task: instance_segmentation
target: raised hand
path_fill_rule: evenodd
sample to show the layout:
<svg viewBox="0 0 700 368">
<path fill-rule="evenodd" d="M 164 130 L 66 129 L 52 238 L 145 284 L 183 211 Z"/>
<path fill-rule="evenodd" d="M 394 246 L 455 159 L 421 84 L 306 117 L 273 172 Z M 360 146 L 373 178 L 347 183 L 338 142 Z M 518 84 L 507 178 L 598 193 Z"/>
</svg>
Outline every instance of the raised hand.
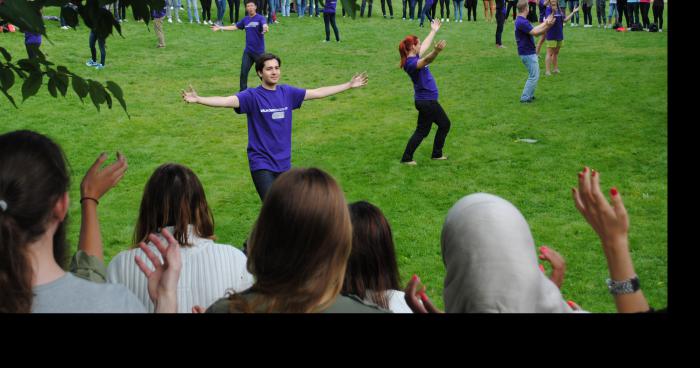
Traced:
<svg viewBox="0 0 700 368">
<path fill-rule="evenodd" d="M 550 276 L 551 281 L 560 289 L 563 283 L 566 267 L 565 260 L 559 253 L 552 249 L 546 246 L 541 246 L 539 249 L 540 253 L 539 258 L 544 261 L 550 263 L 552 268 L 552 272 Z"/>
<path fill-rule="evenodd" d="M 414 313 L 444 313 L 436 308 L 427 296 L 425 292 L 425 286 L 421 283 L 419 278 L 414 274 L 413 276 L 409 281 L 405 290 L 405 301 Z"/>
<path fill-rule="evenodd" d="M 366 72 L 361 72 L 363 73 L 358 73 L 353 76 L 350 82 L 350 86 L 351 88 L 355 88 L 362 87 L 366 85 L 368 81 L 368 77 Z"/>
<path fill-rule="evenodd" d="M 163 228 L 161 232 L 168 242 L 168 246 L 163 245 L 159 239 L 155 234 L 150 234 L 149 239 L 156 247 L 163 259 L 159 259 L 144 242 L 139 243 L 139 247 L 146 255 L 155 268 L 152 271 L 139 256 L 135 256 L 135 261 L 148 280 L 148 291 L 151 301 L 156 305 L 156 312 L 163 313 L 177 313 L 177 286 L 182 265 L 180 250 L 180 244 L 175 240 L 167 229 Z"/>
<path fill-rule="evenodd" d="M 444 40 L 440 40 L 434 44 L 434 47 L 437 52 L 441 52 L 446 46 L 446 41 Z"/>
<path fill-rule="evenodd" d="M 188 103 L 196 103 L 199 97 L 194 89 L 190 84 L 187 90 L 182 90 L 181 93 L 183 100 L 184 101 Z"/>
<path fill-rule="evenodd" d="M 441 26 L 441 23 L 439 19 L 434 19 L 432 23 L 431 21 L 431 30 L 435 32 L 437 32 Z"/>
<path fill-rule="evenodd" d="M 106 153 L 100 154 L 94 163 L 88 170 L 83 178 L 80 186 L 81 192 L 81 198 L 89 197 L 98 200 L 107 192 L 117 184 L 123 177 L 128 167 L 126 159 L 121 153 L 117 152 L 117 160 L 113 163 L 100 170 L 100 166 L 105 162 L 108 157 Z"/>
</svg>

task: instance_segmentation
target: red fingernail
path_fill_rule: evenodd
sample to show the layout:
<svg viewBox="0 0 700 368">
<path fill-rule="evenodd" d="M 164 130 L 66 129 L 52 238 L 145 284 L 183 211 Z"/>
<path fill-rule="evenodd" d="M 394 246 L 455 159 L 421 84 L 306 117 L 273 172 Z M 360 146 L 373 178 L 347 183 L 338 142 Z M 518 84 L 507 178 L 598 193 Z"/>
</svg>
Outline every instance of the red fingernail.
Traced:
<svg viewBox="0 0 700 368">
<path fill-rule="evenodd" d="M 578 173 L 579 180 L 580 179 L 582 179 L 584 174 L 582 173 Z"/>
<path fill-rule="evenodd" d="M 569 300 L 568 302 L 567 300 L 567 304 L 573 309 L 577 308 L 576 307 L 575 303 L 573 301 Z"/>
<path fill-rule="evenodd" d="M 427 301 L 428 299 L 427 294 L 426 296 L 425 292 L 421 291 L 419 294 L 419 295 L 423 301 Z"/>
<path fill-rule="evenodd" d="M 415 274 L 412 276 L 412 280 L 417 280 L 418 278 L 416 274 Z"/>
<path fill-rule="evenodd" d="M 588 170 L 588 167 L 584 167 L 584 170 L 583 170 L 585 174 Z"/>
<path fill-rule="evenodd" d="M 614 187 L 613 187 L 610 192 L 611 192 L 611 195 L 614 196 L 618 195 L 618 192 L 616 188 Z"/>
<path fill-rule="evenodd" d="M 595 177 L 597 173 L 595 170 L 592 170 L 592 176 Z"/>
<path fill-rule="evenodd" d="M 544 267 L 541 263 L 539 266 L 540 270 L 544 273 L 546 272 Z"/>
</svg>

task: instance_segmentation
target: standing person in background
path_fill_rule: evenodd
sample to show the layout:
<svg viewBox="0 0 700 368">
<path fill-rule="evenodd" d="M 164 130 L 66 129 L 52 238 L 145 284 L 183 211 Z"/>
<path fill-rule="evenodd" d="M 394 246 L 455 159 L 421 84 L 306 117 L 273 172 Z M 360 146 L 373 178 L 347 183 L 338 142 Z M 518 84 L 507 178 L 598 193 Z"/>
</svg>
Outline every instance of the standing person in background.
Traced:
<svg viewBox="0 0 700 368">
<path fill-rule="evenodd" d="M 660 33 L 661 31 L 662 33 L 663 23 L 664 1 L 665 0 L 654 0 L 653 6 L 652 10 L 653 10 L 654 22 L 657 26 Z"/>
<path fill-rule="evenodd" d="M 199 11 L 197 4 L 197 0 L 187 0 L 187 10 L 189 22 L 191 25 L 193 22 L 193 17 L 194 15 L 194 20 L 196 20 L 197 24 L 201 24 L 200 20 Z"/>
<path fill-rule="evenodd" d="M 98 70 L 104 69 L 105 65 L 106 57 L 106 38 L 98 38 L 98 37 L 94 30 L 91 29 L 89 39 L 89 44 L 91 52 L 91 58 L 86 62 L 86 66 L 93 67 Z M 96 63 L 96 47 L 95 49 L 96 42 L 99 46 L 100 50 L 100 63 Z"/>
<path fill-rule="evenodd" d="M 571 13 L 573 13 L 573 9 L 579 7 L 579 0 L 567 0 L 569 7 Z M 580 19 L 578 13 L 575 13 L 574 17 L 571 18 L 571 21 L 570 26 L 573 27 L 578 27 L 579 25 L 579 21 Z"/>
<path fill-rule="evenodd" d="M 642 20 L 644 29 L 648 31 L 650 23 L 649 18 L 649 11 L 651 4 L 651 0 L 640 0 L 640 7 Z"/>
<path fill-rule="evenodd" d="M 382 13 L 384 18 L 387 18 L 385 8 L 385 2 L 387 3 L 389 8 L 390 18 L 393 19 L 393 11 L 392 0 L 381 0 L 381 5 Z"/>
<path fill-rule="evenodd" d="M 617 9 L 617 0 L 610 0 L 607 21 L 605 28 L 612 28 L 613 26 L 617 21 L 618 14 Z"/>
<path fill-rule="evenodd" d="M 556 0 L 538 0 L 538 4 L 540 12 L 538 20 L 540 24 L 544 22 L 546 10 L 549 5 L 550 5 L 550 1 L 558 1 Z M 541 35 L 536 45 L 536 53 L 539 60 L 541 49 L 546 39 L 546 35 Z"/>
<path fill-rule="evenodd" d="M 281 8 L 282 16 L 284 17 L 288 17 L 290 16 L 290 12 L 291 0 L 282 0 L 281 3 Z"/>
<path fill-rule="evenodd" d="M 606 13 L 605 9 L 606 5 L 606 0 L 596 0 L 596 10 L 598 22 L 598 28 L 605 27 L 606 23 L 606 17 L 605 13 Z"/>
<path fill-rule="evenodd" d="M 42 42 L 42 38 L 41 34 L 33 33 L 29 31 L 24 31 L 25 46 L 27 53 L 29 59 L 38 58 L 41 54 L 40 47 Z"/>
<path fill-rule="evenodd" d="M 584 22 L 584 28 L 591 28 L 592 26 L 592 16 L 593 0 L 582 0 L 583 4 Z"/>
<path fill-rule="evenodd" d="M 167 0 L 166 3 L 166 11 L 169 23 L 172 23 L 172 15 L 173 11 L 175 12 L 176 20 L 178 23 L 182 23 L 179 16 L 179 12 L 181 5 L 181 1 L 179 0 Z"/>
<path fill-rule="evenodd" d="M 639 0 L 627 0 L 627 10 L 630 18 L 630 22 L 632 25 L 636 24 L 640 24 L 639 13 Z M 630 29 L 633 26 L 629 26 Z"/>
<path fill-rule="evenodd" d="M 529 13 L 527 0 L 519 0 L 517 5 L 518 11 L 518 15 L 515 26 L 515 36 L 518 47 L 518 54 L 528 71 L 528 78 L 526 82 L 520 98 L 520 103 L 529 103 L 533 102 L 535 98 L 534 94 L 539 78 L 539 67 L 534 40 L 533 36 L 538 36 L 543 34 L 553 26 L 555 22 L 553 14 L 546 18 L 545 22 L 534 28 L 527 19 L 528 11 Z"/>
<path fill-rule="evenodd" d="M 627 4 L 628 6 L 628 0 L 617 0 L 618 22 L 621 26 L 622 24 L 622 18 L 624 14 L 624 16 L 627 26 L 627 28 L 630 28 L 631 24 L 630 23 L 630 13 L 629 15 Z"/>
<path fill-rule="evenodd" d="M 229 8 L 229 18 L 231 25 L 233 25 L 239 21 L 239 16 L 240 0 L 227 0 L 227 1 Z"/>
<path fill-rule="evenodd" d="M 546 69 L 545 76 L 551 76 L 550 69 L 556 74 L 560 73 L 558 66 L 558 56 L 564 41 L 564 26 L 569 19 L 580 9 L 576 7 L 573 12 L 567 17 L 565 17 L 564 13 L 555 0 L 550 0 L 550 7 L 547 8 L 546 13 L 547 16 L 553 15 L 555 22 L 553 26 L 546 32 L 547 52 L 545 63 Z"/>
<path fill-rule="evenodd" d="M 440 0 L 440 9 L 441 21 L 444 22 L 449 22 L 450 20 L 450 7 L 449 0 Z M 443 10 L 446 9 L 446 19 Z"/>
<path fill-rule="evenodd" d="M 431 17 L 430 12 L 432 6 L 435 0 L 425 0 L 425 4 L 423 8 L 420 13 L 420 22 L 419 27 L 423 27 L 424 20 L 426 16 L 428 19 L 429 23 L 433 23 L 433 17 Z"/>
<path fill-rule="evenodd" d="M 527 20 L 533 23 L 538 21 L 537 12 L 537 0 L 528 0 L 528 5 L 529 11 Z"/>
<path fill-rule="evenodd" d="M 265 47 L 264 34 L 269 31 L 265 17 L 256 13 L 257 7 L 254 0 L 245 0 L 246 9 L 248 16 L 244 17 L 235 25 L 229 26 L 221 26 L 215 25 L 210 28 L 214 31 L 222 30 L 227 31 L 245 30 L 246 38 L 245 47 L 242 58 L 240 76 L 240 90 L 241 92 L 247 89 L 247 80 L 250 69 L 256 61 L 258 57 L 265 52 Z"/>
<path fill-rule="evenodd" d="M 278 7 L 279 7 L 279 1 L 281 0 L 269 0 L 269 9 L 267 19 L 268 24 L 273 23 L 278 23 L 277 18 L 276 12 Z"/>
<path fill-rule="evenodd" d="M 454 10 L 455 22 L 463 22 L 463 17 L 462 4 L 463 0 L 453 0 Z"/>
<path fill-rule="evenodd" d="M 226 5 L 226 0 L 216 0 L 217 14 L 216 20 L 215 24 L 219 26 L 223 26 L 223 20 L 225 15 Z"/>
<path fill-rule="evenodd" d="M 336 10 L 337 0 L 326 0 L 325 5 L 323 11 L 324 22 L 325 28 L 325 33 L 326 37 L 324 42 L 330 42 L 330 32 L 329 25 L 333 27 L 335 37 L 337 42 L 340 42 L 339 33 L 336 23 L 335 14 L 336 16 Z"/>
<path fill-rule="evenodd" d="M 435 80 L 430 71 L 429 66 L 446 46 L 446 41 L 442 40 L 436 43 L 432 52 L 427 53 L 435 35 L 441 25 L 439 20 L 430 23 L 431 31 L 422 43 L 415 35 L 410 35 L 404 38 L 399 45 L 399 51 L 401 59 L 400 66 L 408 75 L 413 83 L 414 91 L 414 106 L 419 112 L 416 129 L 407 144 L 401 160 L 402 164 L 414 166 L 418 164 L 413 159 L 414 153 L 422 141 L 429 134 L 433 122 L 438 126 L 434 141 L 431 159 L 436 160 L 446 160 L 447 156 L 442 153 L 446 137 L 450 129 L 451 123 L 446 113 L 438 101 L 439 93 Z"/>
<path fill-rule="evenodd" d="M 506 17 L 507 19 L 510 14 L 512 8 L 512 19 L 514 23 L 515 21 L 517 12 L 516 3 L 517 5 L 517 0 L 507 0 L 507 8 L 506 13 Z"/>
<path fill-rule="evenodd" d="M 484 10 L 484 16 L 487 22 L 491 22 L 494 18 L 495 9 L 495 5 L 494 0 L 483 0 Z"/>
<path fill-rule="evenodd" d="M 157 48 L 164 48 L 165 46 L 163 27 L 163 19 L 166 15 L 167 11 L 167 4 L 165 8 L 159 9 L 152 9 L 151 15 L 153 19 L 154 26 L 154 30 L 158 39 Z"/>
<path fill-rule="evenodd" d="M 477 18 L 477 4 L 478 0 L 466 0 L 465 5 L 467 9 L 468 17 L 468 21 L 472 20 L 472 13 L 473 15 L 473 21 L 476 22 Z"/>
<path fill-rule="evenodd" d="M 202 23 L 212 25 L 213 23 L 211 20 L 211 10 L 212 0 L 200 0 L 201 5 L 202 9 Z"/>
<path fill-rule="evenodd" d="M 496 8 L 496 17 L 497 25 L 495 39 L 496 37 L 496 48 L 505 48 L 502 44 L 502 35 L 505 21 L 507 16 L 505 4 L 505 0 L 495 0 Z"/>
<path fill-rule="evenodd" d="M 371 16 L 372 10 L 373 0 L 362 0 L 361 7 L 360 16 L 363 17 L 364 17 L 364 13 L 365 7 L 367 2 L 369 2 L 368 13 L 367 17 L 370 18 Z"/>
</svg>

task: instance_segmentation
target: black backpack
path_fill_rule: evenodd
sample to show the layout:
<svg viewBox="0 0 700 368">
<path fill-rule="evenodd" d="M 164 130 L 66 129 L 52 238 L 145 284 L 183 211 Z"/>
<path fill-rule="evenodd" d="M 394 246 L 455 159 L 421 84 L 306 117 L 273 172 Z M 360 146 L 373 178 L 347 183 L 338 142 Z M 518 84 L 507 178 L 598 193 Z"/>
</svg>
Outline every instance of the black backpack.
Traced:
<svg viewBox="0 0 700 368">
<path fill-rule="evenodd" d="M 656 24 L 655 23 L 651 23 L 653 24 L 650 24 L 649 28 L 649 32 L 658 32 L 658 28 Z"/>
<path fill-rule="evenodd" d="M 643 29 L 641 25 L 642 24 L 637 23 L 633 23 L 630 28 L 631 28 L 631 31 L 642 31 Z"/>
</svg>

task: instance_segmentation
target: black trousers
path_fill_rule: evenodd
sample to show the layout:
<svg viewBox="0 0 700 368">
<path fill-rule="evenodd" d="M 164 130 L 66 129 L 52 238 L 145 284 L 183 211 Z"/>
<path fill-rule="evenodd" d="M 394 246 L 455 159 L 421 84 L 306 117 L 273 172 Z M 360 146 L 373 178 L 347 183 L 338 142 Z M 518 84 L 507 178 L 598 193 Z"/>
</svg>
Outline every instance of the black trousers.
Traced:
<svg viewBox="0 0 700 368">
<path fill-rule="evenodd" d="M 497 8 L 496 11 L 496 19 L 497 23 L 496 36 L 495 34 L 496 40 L 496 45 L 502 45 L 502 35 L 506 18 L 506 14 L 503 14 L 502 8 Z"/>
<path fill-rule="evenodd" d="M 240 0 L 227 0 L 229 8 L 229 14 L 230 22 L 233 23 L 237 23 L 239 19 Z M 234 9 L 235 11 L 235 18 L 234 15 Z"/>
<path fill-rule="evenodd" d="M 410 138 L 406 147 L 401 161 L 404 162 L 412 161 L 414 153 L 424 138 L 429 134 L 432 124 L 435 123 L 438 127 L 434 140 L 432 158 L 437 158 L 441 157 L 446 137 L 450 129 L 451 124 L 447 115 L 437 100 L 415 100 L 415 106 L 419 113 L 416 130 Z"/>
<path fill-rule="evenodd" d="M 262 202 L 266 195 L 273 183 L 282 172 L 275 172 L 267 170 L 257 170 L 251 172 L 251 176 L 253 180 L 256 189 Z"/>
<path fill-rule="evenodd" d="M 656 23 L 660 31 L 663 27 L 663 18 L 664 6 L 662 2 L 660 6 L 655 4 L 652 8 L 654 19 L 654 23 Z"/>
<path fill-rule="evenodd" d="M 465 6 L 467 9 L 468 21 L 472 20 L 471 16 L 473 12 L 473 20 L 476 21 L 477 19 L 477 14 L 476 10 L 477 6 L 477 0 L 466 0 Z"/>
<path fill-rule="evenodd" d="M 330 33 L 329 24 L 333 28 L 336 41 L 339 41 L 339 32 L 337 26 L 336 27 L 335 13 L 325 13 L 324 11 L 323 16 L 324 18 L 326 41 L 330 41 Z"/>
<path fill-rule="evenodd" d="M 537 4 L 533 3 L 528 3 L 529 13 L 527 17 L 527 18 L 530 22 L 534 23 L 538 21 L 537 14 Z"/>
<path fill-rule="evenodd" d="M 628 8 L 628 12 L 630 19 L 630 23 L 635 24 L 642 24 L 640 23 L 639 14 L 639 3 L 628 3 L 627 8 Z"/>
<path fill-rule="evenodd" d="M 592 6 L 588 6 L 585 2 L 583 5 L 584 23 L 584 25 L 592 25 Z"/>
<path fill-rule="evenodd" d="M 247 84 L 248 76 L 250 69 L 254 66 L 255 62 L 261 55 L 254 54 L 250 52 L 244 50 L 242 57 L 241 69 L 240 74 L 240 91 L 243 91 L 247 89 Z"/>
<path fill-rule="evenodd" d="M 200 0 L 201 5 L 202 9 L 202 21 L 210 21 L 211 19 L 211 10 L 212 0 Z"/>
<path fill-rule="evenodd" d="M 640 3 L 641 15 L 644 29 L 648 29 L 650 24 L 649 18 L 649 15 L 650 3 Z"/>
<path fill-rule="evenodd" d="M 37 57 L 40 55 L 40 44 L 25 44 L 26 52 L 27 50 L 28 58 L 31 59 Z"/>
<path fill-rule="evenodd" d="M 386 2 L 388 4 L 390 16 L 393 17 L 393 11 L 392 0 L 381 0 L 381 7 L 383 16 L 386 16 L 385 5 Z"/>
<path fill-rule="evenodd" d="M 448 20 L 450 17 L 450 1 L 452 0 L 440 0 L 440 18 L 444 18 L 444 14 L 443 10 L 446 9 L 446 13 Z"/>
<path fill-rule="evenodd" d="M 517 11 L 517 6 L 516 8 L 517 1 L 511 1 L 509 0 L 507 3 L 506 18 L 507 18 L 511 11 L 511 9 L 513 10 L 512 12 L 513 14 L 512 17 L 514 21 L 516 19 Z"/>
<path fill-rule="evenodd" d="M 630 23 L 628 11 L 627 6 L 627 0 L 618 0 L 617 4 L 618 16 L 618 23 L 622 24 L 622 20 L 623 14 L 628 28 L 630 27 Z"/>
</svg>

